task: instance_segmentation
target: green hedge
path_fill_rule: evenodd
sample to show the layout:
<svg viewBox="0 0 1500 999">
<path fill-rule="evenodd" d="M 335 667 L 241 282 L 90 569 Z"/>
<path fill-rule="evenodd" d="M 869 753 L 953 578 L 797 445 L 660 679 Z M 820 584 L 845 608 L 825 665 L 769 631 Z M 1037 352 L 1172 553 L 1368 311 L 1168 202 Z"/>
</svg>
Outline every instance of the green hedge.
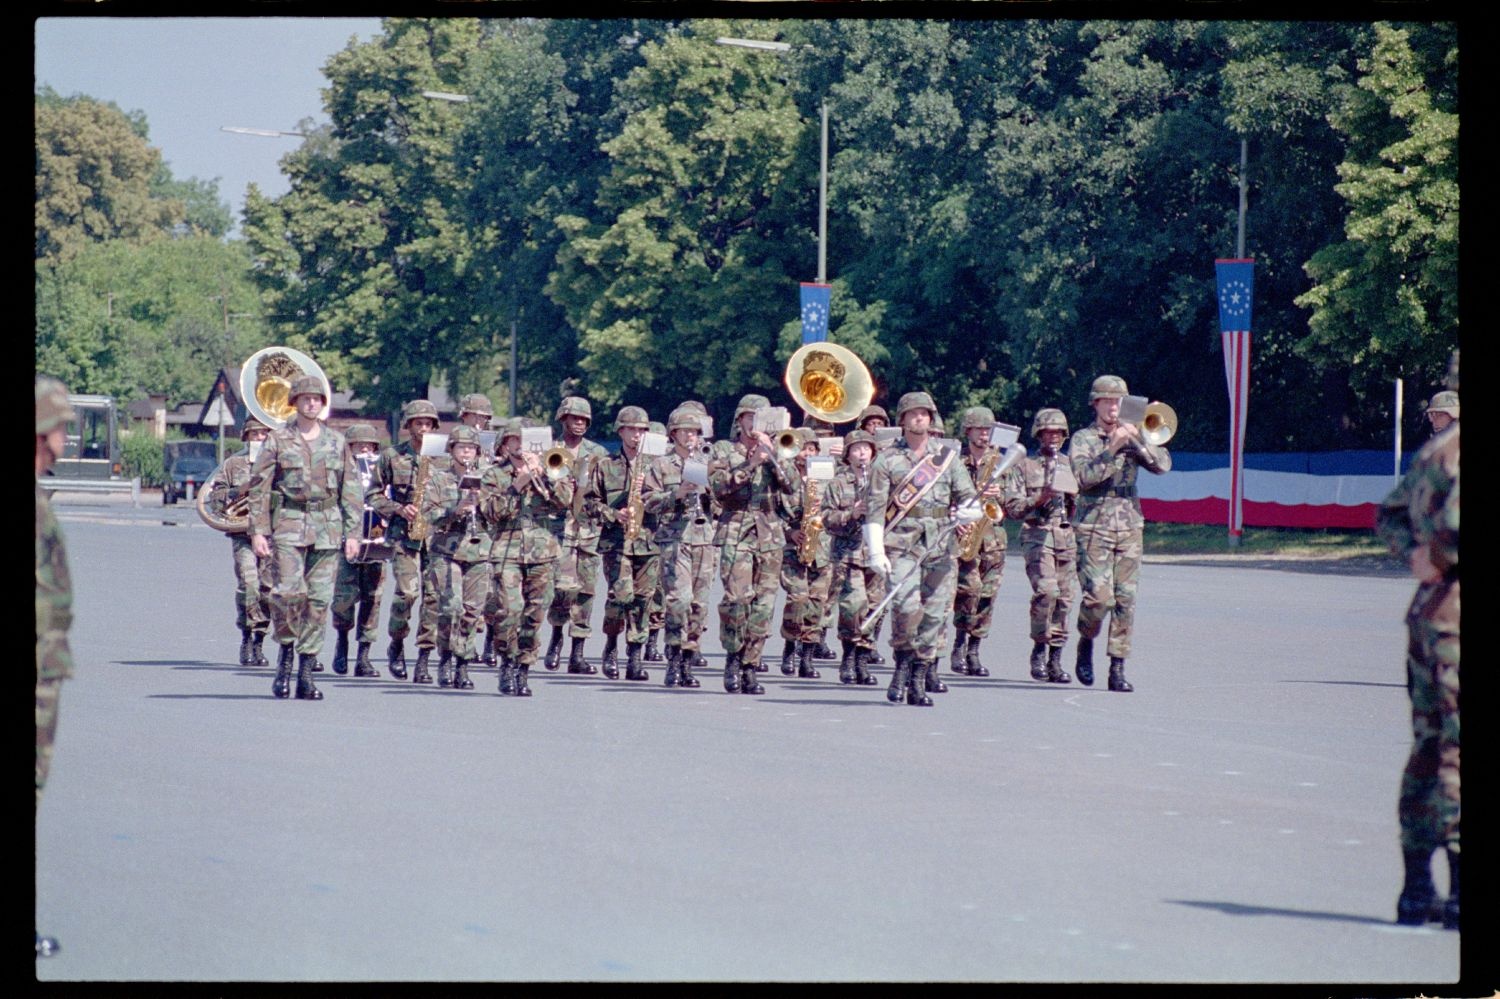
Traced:
<svg viewBox="0 0 1500 999">
<path fill-rule="evenodd" d="M 121 454 L 124 478 L 140 477 L 142 486 L 159 487 L 165 484 L 164 455 L 164 443 L 152 434 L 144 431 L 121 431 Z"/>
</svg>

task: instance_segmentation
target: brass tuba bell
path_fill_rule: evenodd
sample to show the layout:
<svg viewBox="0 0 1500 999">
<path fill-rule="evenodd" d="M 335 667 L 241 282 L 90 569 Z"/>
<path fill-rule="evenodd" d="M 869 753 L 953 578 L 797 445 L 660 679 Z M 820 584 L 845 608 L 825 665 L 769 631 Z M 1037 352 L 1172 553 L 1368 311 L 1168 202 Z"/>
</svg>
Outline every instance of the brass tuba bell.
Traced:
<svg viewBox="0 0 1500 999">
<path fill-rule="evenodd" d="M 844 423 L 855 419 L 874 397 L 873 378 L 864 363 L 849 349 L 833 342 L 823 341 L 805 344 L 792 355 L 787 365 L 784 382 L 794 401 L 809 415 L 832 424 Z"/>
<path fill-rule="evenodd" d="M 274 430 L 282 427 L 297 413 L 289 398 L 291 385 L 297 378 L 309 375 L 317 377 L 323 385 L 325 405 L 317 417 L 326 420 L 330 409 L 332 394 L 328 379 L 316 362 L 298 350 L 287 347 L 268 347 L 255 352 L 242 364 L 239 385 L 239 396 L 251 415 Z"/>
<path fill-rule="evenodd" d="M 237 500 L 220 503 L 213 493 L 227 489 L 222 479 L 223 464 L 219 464 L 197 492 L 196 510 L 201 520 L 213 529 L 230 534 L 246 533 L 249 527 L 248 494 L 241 496 Z"/>
<path fill-rule="evenodd" d="M 1157 401 L 1148 404 L 1140 426 L 1141 438 L 1152 446 L 1163 446 L 1177 433 L 1178 419 L 1176 413 L 1168 404 Z"/>
</svg>

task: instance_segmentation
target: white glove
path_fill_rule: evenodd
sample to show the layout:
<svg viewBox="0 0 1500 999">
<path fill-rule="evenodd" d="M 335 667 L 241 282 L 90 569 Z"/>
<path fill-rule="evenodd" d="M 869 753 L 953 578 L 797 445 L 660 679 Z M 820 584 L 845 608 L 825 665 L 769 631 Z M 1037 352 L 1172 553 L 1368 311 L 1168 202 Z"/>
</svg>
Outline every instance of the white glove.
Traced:
<svg viewBox="0 0 1500 999">
<path fill-rule="evenodd" d="M 891 562 L 885 551 L 884 540 L 884 528 L 882 524 L 872 523 L 866 523 L 863 528 L 864 541 L 869 555 L 869 564 L 883 575 L 889 576 L 891 572 Z"/>
<path fill-rule="evenodd" d="M 985 515 L 978 498 L 966 501 L 958 506 L 956 513 L 959 523 L 965 525 L 975 522 Z"/>
</svg>

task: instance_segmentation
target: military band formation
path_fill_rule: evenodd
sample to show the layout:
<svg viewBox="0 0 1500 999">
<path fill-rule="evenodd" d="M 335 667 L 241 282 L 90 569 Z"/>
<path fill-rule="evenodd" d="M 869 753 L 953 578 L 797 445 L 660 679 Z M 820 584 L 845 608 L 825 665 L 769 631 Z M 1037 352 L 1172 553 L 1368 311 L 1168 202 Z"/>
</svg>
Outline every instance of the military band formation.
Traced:
<svg viewBox="0 0 1500 999">
<path fill-rule="evenodd" d="M 1040 683 L 1072 683 L 1062 660 L 1077 573 L 1080 592 L 1074 672 L 1082 685 L 1095 682 L 1095 645 L 1106 625 L 1107 689 L 1125 693 L 1144 525 L 1135 482 L 1140 469 L 1160 475 L 1172 467 L 1168 450 L 1119 417 L 1127 383 L 1113 374 L 1095 378 L 1088 400 L 1094 420 L 1074 436 L 1060 408 L 1038 410 L 1030 428 L 1036 451 L 995 443 L 996 417 L 982 405 L 962 413 L 958 446 L 939 437 L 940 414 L 926 391 L 904 393 L 893 413 L 866 403 L 842 438 L 824 410 L 804 407 L 802 427 L 767 430 L 757 417 L 772 404 L 759 393 L 740 398 L 728 440 L 706 441 L 707 411 L 687 400 L 656 425 L 641 406 L 625 405 L 614 416 L 615 454 L 588 437 L 595 420 L 587 398 L 567 396 L 555 412 L 561 442 L 544 454 L 523 445 L 530 419 L 499 419 L 484 394 L 467 394 L 441 454 L 423 442 L 440 431 L 439 412 L 429 400 L 410 401 L 400 414 L 403 439 L 379 452 L 375 429 L 358 424 L 341 433 L 323 422 L 330 390 L 320 372 L 291 379 L 280 427 L 250 417 L 241 430 L 245 448 L 225 462 L 206 496 L 206 521 L 228 532 L 233 552 L 241 665 L 267 667 L 266 634 L 276 654 L 274 696 L 316 700 L 329 609 L 337 639 L 329 666 L 339 675 L 381 676 L 373 660 L 386 562 L 392 582 L 385 659 L 392 678 L 469 691 L 477 666 L 498 666 L 500 694 L 529 697 L 534 668 L 648 682 L 647 663 L 664 663 L 666 687 L 699 688 L 708 595 L 716 572 L 724 593 L 717 609 L 727 693 L 762 694 L 777 591 L 785 591 L 779 670 L 788 677 L 818 678 L 817 661 L 836 662 L 842 684 L 877 685 L 877 633 L 888 625 L 893 655 L 887 697 L 924 707 L 946 689 L 939 672 L 989 677 L 981 655 L 1005 565 L 1005 517 L 1018 520 L 1031 588 L 1029 674 Z M 605 586 L 602 647 L 589 658 L 594 603 L 601 575 Z"/>
</svg>

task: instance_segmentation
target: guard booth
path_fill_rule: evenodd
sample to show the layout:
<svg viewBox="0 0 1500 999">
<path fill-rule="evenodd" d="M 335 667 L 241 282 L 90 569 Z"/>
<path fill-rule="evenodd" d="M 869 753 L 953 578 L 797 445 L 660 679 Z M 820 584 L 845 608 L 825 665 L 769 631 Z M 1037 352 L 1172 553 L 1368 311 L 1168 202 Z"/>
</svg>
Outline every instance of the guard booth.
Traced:
<svg viewBox="0 0 1500 999">
<path fill-rule="evenodd" d="M 111 396 L 76 394 L 67 396 L 76 417 L 67 424 L 63 457 L 54 463 L 53 474 L 59 478 L 105 480 L 121 477 L 122 467 L 118 434 L 116 405 Z"/>
</svg>

